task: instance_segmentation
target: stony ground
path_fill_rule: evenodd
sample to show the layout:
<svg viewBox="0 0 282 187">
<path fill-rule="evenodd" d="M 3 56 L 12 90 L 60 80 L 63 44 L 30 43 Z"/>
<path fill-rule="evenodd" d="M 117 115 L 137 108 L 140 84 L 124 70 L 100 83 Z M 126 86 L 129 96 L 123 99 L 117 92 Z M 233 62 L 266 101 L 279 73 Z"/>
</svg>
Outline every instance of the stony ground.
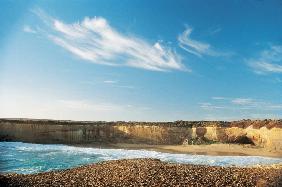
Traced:
<svg viewBox="0 0 282 187">
<path fill-rule="evenodd" d="M 26 175 L 14 174 L 10 174 L 0 175 L 0 186 L 75 186 L 198 186 L 202 186 L 206 187 L 211 186 L 240 186 L 244 187 L 251 186 L 282 186 L 282 167 L 273 168 L 275 167 L 246 168 L 226 167 L 217 167 L 193 165 L 165 163 L 155 159 L 134 159 L 128 160 L 109 161 L 66 170 L 43 173 Z"/>
</svg>

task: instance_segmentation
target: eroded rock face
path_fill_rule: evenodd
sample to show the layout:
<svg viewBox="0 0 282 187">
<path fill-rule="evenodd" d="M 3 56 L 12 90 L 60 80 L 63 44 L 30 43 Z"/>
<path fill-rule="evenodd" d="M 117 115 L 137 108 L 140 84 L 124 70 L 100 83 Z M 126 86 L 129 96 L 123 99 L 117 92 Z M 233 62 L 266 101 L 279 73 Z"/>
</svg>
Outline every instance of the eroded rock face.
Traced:
<svg viewBox="0 0 282 187">
<path fill-rule="evenodd" d="M 261 147 L 265 147 L 270 150 L 282 150 L 282 120 L 246 120 L 230 122 L 212 121 L 183 121 L 160 123 L 138 122 L 85 122 L 63 121 L 43 120 L 9 119 L 0 119 L 0 139 L 10 141 L 20 141 L 36 143 L 57 143 L 74 144 L 97 143 L 132 143 L 155 144 L 165 144 L 170 145 L 188 143 L 192 140 L 202 140 L 199 142 L 212 141 L 230 143 L 239 143 L 243 144 L 250 143 Z"/>
</svg>

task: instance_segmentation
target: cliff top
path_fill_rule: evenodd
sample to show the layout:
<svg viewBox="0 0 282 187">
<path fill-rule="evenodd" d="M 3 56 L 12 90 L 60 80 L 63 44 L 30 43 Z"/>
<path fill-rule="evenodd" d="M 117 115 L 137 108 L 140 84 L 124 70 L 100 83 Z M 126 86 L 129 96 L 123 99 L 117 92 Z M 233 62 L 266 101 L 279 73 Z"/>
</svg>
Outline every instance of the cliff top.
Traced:
<svg viewBox="0 0 282 187">
<path fill-rule="evenodd" d="M 18 118 L 0 118 L 0 123 L 20 123 L 27 124 L 25 123 L 34 124 L 40 124 L 45 125 L 43 124 L 54 125 L 135 125 L 158 126 L 165 126 L 188 127 L 204 127 L 208 126 L 229 127 L 237 127 L 246 128 L 251 125 L 255 128 L 259 128 L 264 127 L 271 128 L 275 127 L 282 128 L 282 119 L 274 120 L 270 119 L 258 120 L 254 120 L 246 119 L 235 121 L 182 121 L 182 120 L 171 122 L 147 122 L 125 121 L 113 121 L 109 122 L 103 121 L 82 121 L 62 120 L 40 119 Z"/>
</svg>

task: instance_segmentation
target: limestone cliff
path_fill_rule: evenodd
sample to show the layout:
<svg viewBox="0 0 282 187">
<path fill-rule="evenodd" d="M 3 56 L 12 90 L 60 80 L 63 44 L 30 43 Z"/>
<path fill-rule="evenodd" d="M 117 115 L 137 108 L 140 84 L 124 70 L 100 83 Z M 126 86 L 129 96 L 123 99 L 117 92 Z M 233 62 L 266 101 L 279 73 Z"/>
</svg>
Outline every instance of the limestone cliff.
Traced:
<svg viewBox="0 0 282 187">
<path fill-rule="evenodd" d="M 170 145 L 181 144 L 196 139 L 202 139 L 206 141 L 229 143 L 249 143 L 272 150 L 282 150 L 282 120 L 245 120 L 229 122 L 219 121 L 187 121 L 165 122 L 97 122 L 75 121 L 42 120 L 24 119 L 0 119 L 0 139 L 8 141 L 20 141 L 38 143 L 63 143 L 70 144 L 107 143 L 132 143 L 155 144 L 163 144 Z"/>
</svg>

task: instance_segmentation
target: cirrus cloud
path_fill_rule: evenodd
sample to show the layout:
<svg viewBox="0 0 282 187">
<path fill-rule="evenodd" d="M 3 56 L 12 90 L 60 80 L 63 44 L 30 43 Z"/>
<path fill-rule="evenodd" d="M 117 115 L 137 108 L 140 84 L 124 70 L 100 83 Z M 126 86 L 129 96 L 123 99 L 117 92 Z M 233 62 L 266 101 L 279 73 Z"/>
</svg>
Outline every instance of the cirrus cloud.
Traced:
<svg viewBox="0 0 282 187">
<path fill-rule="evenodd" d="M 25 32 L 35 34 L 37 33 L 36 30 L 32 29 L 29 25 L 24 25 L 23 30 Z"/>
<path fill-rule="evenodd" d="M 268 49 L 264 50 L 260 52 L 258 58 L 250 59 L 247 60 L 247 62 L 254 72 L 258 74 L 277 73 L 282 73 L 282 46 L 280 45 L 273 45 Z"/>
<path fill-rule="evenodd" d="M 42 10 L 34 11 L 43 21 L 47 27 L 47 35 L 50 40 L 81 59 L 98 64 L 116 66 L 127 66 L 149 70 L 156 71 L 168 71 L 172 70 L 191 71 L 181 63 L 181 57 L 176 52 L 170 48 L 165 46 L 161 42 L 150 43 L 143 39 L 123 34 L 119 32 L 109 24 L 109 23 L 104 17 L 97 17 L 91 18 L 85 17 L 82 21 L 74 23 L 66 23 L 47 15 Z"/>
<path fill-rule="evenodd" d="M 178 37 L 179 46 L 186 51 L 190 53 L 199 57 L 202 57 L 203 55 L 214 56 L 216 57 L 221 56 L 229 56 L 232 54 L 219 51 L 215 49 L 211 46 L 211 44 L 204 42 L 192 39 L 191 36 L 193 30 L 191 27 L 187 27 L 185 31 L 181 34 Z"/>
</svg>

